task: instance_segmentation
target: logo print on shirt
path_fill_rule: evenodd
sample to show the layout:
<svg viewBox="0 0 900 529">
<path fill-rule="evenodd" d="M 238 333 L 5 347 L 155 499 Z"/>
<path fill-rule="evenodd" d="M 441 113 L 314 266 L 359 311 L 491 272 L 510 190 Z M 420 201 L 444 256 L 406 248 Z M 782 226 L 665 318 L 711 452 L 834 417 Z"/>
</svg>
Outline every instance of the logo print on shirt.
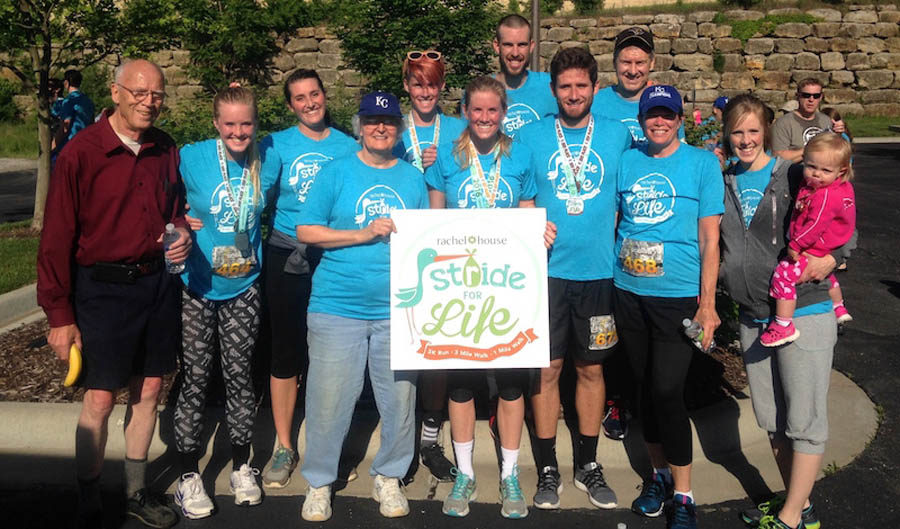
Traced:
<svg viewBox="0 0 900 529">
<path fill-rule="evenodd" d="M 644 136 L 643 131 L 638 120 L 635 118 L 625 118 L 621 120 L 621 121 L 628 129 L 631 134 L 634 144 L 646 143 L 646 139 Z"/>
<path fill-rule="evenodd" d="M 742 208 L 742 214 L 747 226 L 754 216 L 757 210 L 759 202 L 762 200 L 763 194 L 762 192 L 756 189 L 745 189 L 740 194 L 739 200 Z"/>
<path fill-rule="evenodd" d="M 333 158 L 323 154 L 314 152 L 309 152 L 298 156 L 292 163 L 289 170 L 288 184 L 293 191 L 297 198 L 298 202 L 304 203 L 308 192 L 322 166 Z"/>
<path fill-rule="evenodd" d="M 638 179 L 629 189 L 630 193 L 626 198 L 626 206 L 630 208 L 633 221 L 638 224 L 656 224 L 664 221 L 673 216 L 676 191 L 671 181 L 664 175 L 660 173 L 651 173 Z"/>
<path fill-rule="evenodd" d="M 379 184 L 364 191 L 356 202 L 354 222 L 362 228 L 368 225 L 377 218 L 389 217 L 391 211 L 398 209 L 406 209 L 405 203 L 396 191 L 388 186 Z"/>
<path fill-rule="evenodd" d="M 813 126 L 806 128 L 803 132 L 803 145 L 805 146 L 808 142 L 810 140 L 814 137 L 823 132 L 825 130 L 817 126 Z"/>
<path fill-rule="evenodd" d="M 503 121 L 503 128 L 508 135 L 512 136 L 522 127 L 534 121 L 540 120 L 540 116 L 533 108 L 526 104 L 522 103 L 515 103 L 510 105 Z"/>
<path fill-rule="evenodd" d="M 585 200 L 593 199 L 599 193 L 604 179 L 605 171 L 603 161 L 592 148 L 581 171 L 584 177 L 582 184 L 581 193 L 577 195 Z M 554 183 L 554 189 L 557 199 L 564 200 L 570 198 L 565 168 L 566 164 L 565 158 L 561 155 L 558 148 L 551 156 L 548 162 L 547 179 Z M 569 145 L 572 156 L 577 159 L 584 144 L 580 145 Z"/>
<path fill-rule="evenodd" d="M 217 230 L 221 233 L 233 233 L 235 229 L 236 216 L 234 211 L 238 206 L 233 204 L 224 182 L 220 181 L 210 197 L 210 203 L 209 212 L 214 218 Z M 230 178 L 230 183 L 236 195 L 236 199 L 240 194 L 241 177 L 239 176 Z M 252 210 L 253 190 L 253 186 L 248 184 L 248 196 L 243 199 L 250 202 Z M 252 229 L 255 224 L 256 215 L 250 214 L 248 222 L 248 229 Z"/>
<path fill-rule="evenodd" d="M 473 182 L 472 177 L 468 176 L 460 185 L 457 190 L 457 200 L 458 208 L 462 209 L 477 208 L 478 204 L 476 193 L 482 193 L 481 184 Z M 513 193 L 510 185 L 501 175 L 499 179 L 497 192 L 494 204 L 494 208 L 501 208 L 514 207 L 512 200 Z M 486 174 L 485 177 L 490 177 L 490 174 Z M 490 173 L 489 169 L 486 173 Z"/>
</svg>

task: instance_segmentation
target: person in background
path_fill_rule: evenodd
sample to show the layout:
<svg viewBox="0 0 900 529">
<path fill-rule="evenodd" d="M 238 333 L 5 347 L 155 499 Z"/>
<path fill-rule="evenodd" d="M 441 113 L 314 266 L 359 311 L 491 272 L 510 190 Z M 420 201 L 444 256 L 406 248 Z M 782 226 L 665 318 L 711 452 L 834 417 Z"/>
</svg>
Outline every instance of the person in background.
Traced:
<svg viewBox="0 0 900 529">
<path fill-rule="evenodd" d="M 724 123 L 727 156 L 738 156 L 739 160 L 725 175 L 726 192 L 725 209 L 721 224 L 721 278 L 730 296 L 739 306 L 740 340 L 756 421 L 767 432 L 773 455 L 787 490 L 786 497 L 778 496 L 740 514 L 748 526 L 769 529 L 818 528 L 821 524 L 809 498 L 821 465 L 828 434 L 827 396 L 836 335 L 834 314 L 827 291 L 830 285 L 823 280 L 832 270 L 841 250 L 822 257 L 811 256 L 798 288 L 794 324 L 803 332 L 796 342 L 777 348 L 765 348 L 759 342 L 759 337 L 772 315 L 772 301 L 768 294 L 772 271 L 786 248 L 786 229 L 796 195 L 803 177 L 801 168 L 782 158 L 773 158 L 767 152 L 772 138 L 765 105 L 755 96 L 747 94 L 734 97 L 726 108 Z"/>
<path fill-rule="evenodd" d="M 38 275 L 37 298 L 49 321 L 48 342 L 60 361 L 67 362 L 73 344 L 82 350 L 83 370 L 77 385 L 86 389 L 75 437 L 75 458 L 79 492 L 76 526 L 89 528 L 102 527 L 100 485 L 110 418 L 118 390 L 128 387 L 129 395 L 124 425 L 126 514 L 153 528 L 171 527 L 178 517 L 162 500 L 148 491 L 146 479 L 147 455 L 156 425 L 158 400 L 163 375 L 174 371 L 181 343 L 180 281 L 165 271 L 164 258 L 176 263 L 185 262 L 193 243 L 183 216 L 185 198 L 177 148 L 172 138 L 154 126 L 166 96 L 164 74 L 156 64 L 143 60 L 127 60 L 117 67 L 110 89 L 115 111 L 103 114 L 99 122 L 82 130 L 61 152 L 52 174 L 37 261 Z M 174 223 L 180 238 L 165 250 L 161 238 L 167 224 Z"/>
<path fill-rule="evenodd" d="M 380 443 L 369 473 L 374 479 L 372 494 L 383 517 L 391 518 L 409 515 L 409 505 L 399 482 L 407 473 L 415 451 L 416 372 L 390 370 L 390 235 L 396 230 L 389 212 L 398 209 L 426 209 L 429 201 L 421 172 L 392 154 L 403 127 L 403 117 L 395 95 L 375 91 L 362 98 L 353 131 L 360 133 L 361 150 L 330 162 L 317 176 L 297 220 L 297 237 L 302 243 L 324 247 L 323 257 L 313 276 L 308 313 L 309 366 L 306 387 L 306 453 L 302 471 L 309 484 L 300 516 L 307 521 L 325 521 L 332 516 L 331 497 L 343 445 L 350 426 L 355 406 L 363 389 L 367 368 L 381 422 Z"/>
<path fill-rule="evenodd" d="M 63 146 L 69 141 L 80 131 L 94 122 L 95 107 L 92 101 L 87 95 L 80 91 L 80 86 L 82 82 L 82 74 L 79 70 L 70 69 L 65 72 L 63 80 L 62 91 L 64 97 L 58 104 L 54 104 L 51 108 L 52 115 L 60 121 L 53 139 L 53 150 L 50 157 L 55 160 Z"/>
<path fill-rule="evenodd" d="M 438 105 L 441 93 L 444 88 L 445 65 L 442 54 L 437 50 L 409 51 L 402 65 L 403 85 L 410 97 L 411 109 L 405 120 L 405 129 L 395 149 L 395 155 L 424 172 L 436 161 L 438 145 L 450 143 L 466 128 L 466 120 L 444 115 Z M 445 482 L 453 481 L 452 469 L 454 465 L 447 458 L 439 441 L 447 400 L 446 373 L 440 370 L 424 371 L 420 374 L 419 395 L 423 411 L 419 448 L 422 463 L 438 481 Z"/>
<path fill-rule="evenodd" d="M 271 331 L 271 360 L 269 385 L 277 443 L 271 460 L 263 472 L 263 485 L 268 488 L 283 488 L 289 484 L 291 475 L 299 461 L 292 434 L 292 427 L 298 392 L 298 382 L 304 374 L 307 366 L 307 334 L 306 315 L 311 286 L 311 278 L 321 251 L 297 240 L 296 233 L 297 220 L 309 197 L 309 191 L 319 171 L 334 159 L 356 152 L 359 147 L 355 140 L 331 126 L 328 116 L 326 90 L 315 70 L 297 69 L 286 78 L 283 87 L 285 104 L 297 118 L 297 125 L 269 135 L 260 142 L 260 149 L 271 163 L 280 166 L 280 175 L 276 187 L 275 209 L 265 251 L 264 289 Z"/>
<path fill-rule="evenodd" d="M 186 518 L 199 519 L 212 515 L 214 504 L 206 493 L 199 471 L 199 456 L 202 449 L 201 437 L 208 387 L 218 350 L 226 394 L 225 412 L 232 452 L 231 490 L 236 505 L 253 506 L 262 502 L 262 493 L 256 480 L 257 470 L 250 467 L 250 443 L 257 411 L 251 373 L 251 363 L 260 324 L 261 216 L 267 192 L 274 184 L 280 168 L 264 162 L 256 145 L 257 111 L 255 96 L 251 90 L 233 85 L 215 94 L 213 101 L 213 122 L 219 137 L 182 147 L 180 171 L 184 180 L 196 243 L 188 259 L 182 279 L 185 285 L 182 295 L 183 354 L 181 364 L 182 382 L 174 412 L 174 433 L 180 460 L 181 477 L 176 488 L 175 501 Z"/>
<path fill-rule="evenodd" d="M 824 92 L 822 82 L 814 78 L 808 78 L 798 82 L 795 98 L 798 106 L 795 110 L 787 112 L 776 120 L 772 128 L 772 150 L 775 155 L 789 160 L 796 163 L 802 161 L 803 149 L 808 141 L 817 135 L 828 130 L 841 134 L 845 131 L 845 125 L 843 121 L 835 121 L 817 109 L 823 100 Z"/>
<path fill-rule="evenodd" d="M 595 507 L 610 509 L 617 505 L 616 495 L 607 484 L 596 455 L 605 403 L 604 361 L 617 351 L 618 338 L 612 308 L 616 197 L 614 171 L 622 155 L 632 144 L 631 134 L 622 123 L 590 114 L 593 96 L 599 87 L 596 61 L 586 49 L 573 47 L 560 50 L 551 61 L 550 72 L 558 107 L 557 117 L 530 124 L 521 131 L 516 141 L 532 147 L 537 189 L 535 205 L 547 209 L 548 219 L 557 226 L 558 235 L 549 253 L 548 273 L 549 277 L 551 362 L 549 367 L 540 370 L 539 382 L 531 396 L 536 449 L 534 453 L 538 474 L 538 485 L 533 504 L 540 509 L 558 509 L 562 484 L 555 449 L 560 406 L 560 378 L 567 355 L 575 365 L 575 406 L 578 417 L 577 450 L 574 478 L 575 487 L 585 492 Z"/>
<path fill-rule="evenodd" d="M 720 321 L 714 306 L 719 263 L 719 224 L 723 210 L 724 189 L 722 175 L 716 155 L 678 141 L 677 132 L 683 121 L 682 98 L 674 87 L 658 84 L 645 91 L 640 100 L 640 122 L 648 141 L 647 146 L 624 153 L 618 171 L 618 202 L 619 220 L 615 250 L 619 262 L 614 269 L 615 297 L 615 319 L 621 345 L 626 352 L 635 376 L 645 444 L 653 470 L 652 478 L 644 483 L 640 496 L 631 504 L 634 513 L 653 518 L 666 511 L 667 529 L 696 529 L 696 506 L 691 485 L 692 463 L 692 430 L 684 398 L 684 387 L 694 348 L 684 333 L 683 320 L 699 322 L 703 330 L 702 348 L 709 348 Z"/>
</svg>

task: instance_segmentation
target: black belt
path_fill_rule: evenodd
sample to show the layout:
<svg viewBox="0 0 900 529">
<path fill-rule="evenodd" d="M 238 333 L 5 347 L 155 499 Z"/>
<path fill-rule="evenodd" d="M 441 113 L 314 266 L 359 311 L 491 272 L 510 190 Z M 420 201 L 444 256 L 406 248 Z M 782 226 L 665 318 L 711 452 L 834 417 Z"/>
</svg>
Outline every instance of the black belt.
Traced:
<svg viewBox="0 0 900 529">
<path fill-rule="evenodd" d="M 162 269 L 163 259 L 155 259 L 134 263 L 112 262 L 98 262 L 90 267 L 92 279 L 103 282 L 127 284 L 134 284 L 139 277 L 150 275 L 157 273 Z"/>
</svg>

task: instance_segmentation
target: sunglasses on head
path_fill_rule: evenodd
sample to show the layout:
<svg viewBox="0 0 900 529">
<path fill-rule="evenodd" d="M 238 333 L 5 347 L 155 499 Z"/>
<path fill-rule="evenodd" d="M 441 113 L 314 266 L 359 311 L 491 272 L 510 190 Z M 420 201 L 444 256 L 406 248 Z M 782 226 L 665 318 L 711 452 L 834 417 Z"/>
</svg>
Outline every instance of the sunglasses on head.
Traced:
<svg viewBox="0 0 900 529">
<path fill-rule="evenodd" d="M 810 98 L 815 99 L 819 99 L 821 98 L 823 94 L 822 92 L 816 93 L 803 92 L 799 92 L 799 96 L 804 99 L 808 99 Z"/>
<path fill-rule="evenodd" d="M 407 59 L 411 61 L 416 61 L 426 59 L 434 61 L 441 61 L 442 55 L 439 51 L 433 50 L 426 50 L 424 51 L 411 51 L 407 53 Z"/>
</svg>

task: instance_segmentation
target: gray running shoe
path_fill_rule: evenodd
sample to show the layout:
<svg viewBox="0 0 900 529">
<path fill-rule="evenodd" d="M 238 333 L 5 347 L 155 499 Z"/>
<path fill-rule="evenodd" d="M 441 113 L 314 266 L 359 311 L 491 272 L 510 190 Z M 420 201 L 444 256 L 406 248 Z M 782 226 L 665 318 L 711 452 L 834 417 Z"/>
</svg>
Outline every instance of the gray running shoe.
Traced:
<svg viewBox="0 0 900 529">
<path fill-rule="evenodd" d="M 602 472 L 602 466 L 595 462 L 591 462 L 583 467 L 575 469 L 574 483 L 577 488 L 587 493 L 590 501 L 594 506 L 604 509 L 614 509 L 617 505 L 617 498 L 615 493 L 607 484 Z"/>
<path fill-rule="evenodd" d="M 518 468 L 516 465 L 511 475 L 501 481 L 500 486 L 500 494 L 502 502 L 501 511 L 501 515 L 506 518 L 514 519 L 525 518 L 528 514 L 527 505 L 518 480 Z"/>
<path fill-rule="evenodd" d="M 272 457 L 269 467 L 263 474 L 263 485 L 268 488 L 283 488 L 289 484 L 291 478 L 291 474 L 298 464 L 299 456 L 292 450 L 284 447 L 279 444 Z"/>
<path fill-rule="evenodd" d="M 556 467 L 550 466 L 546 466 L 539 472 L 537 490 L 533 498 L 533 506 L 540 509 L 558 509 L 560 505 L 560 500 L 559 495 L 562 491 L 563 487 L 559 473 Z"/>
<path fill-rule="evenodd" d="M 477 494 L 475 480 L 470 478 L 464 473 L 454 467 L 451 472 L 455 479 L 454 485 L 451 491 L 443 503 L 442 512 L 446 515 L 456 517 L 465 517 L 469 512 L 469 503 L 477 498 Z"/>
</svg>

